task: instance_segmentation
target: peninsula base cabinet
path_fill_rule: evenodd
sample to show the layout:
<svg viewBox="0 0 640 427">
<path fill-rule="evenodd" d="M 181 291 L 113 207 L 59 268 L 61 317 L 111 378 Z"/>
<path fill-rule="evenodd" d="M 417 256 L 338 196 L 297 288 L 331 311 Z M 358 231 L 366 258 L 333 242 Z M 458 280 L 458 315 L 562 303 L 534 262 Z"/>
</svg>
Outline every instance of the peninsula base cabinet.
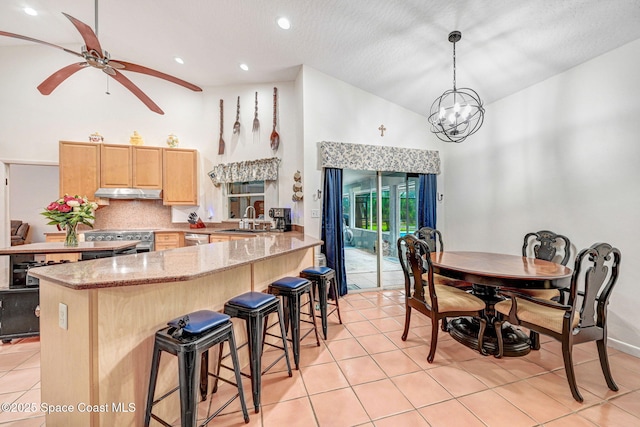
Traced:
<svg viewBox="0 0 640 427">
<path fill-rule="evenodd" d="M 46 414 L 46 427 L 86 426 L 91 427 L 137 427 L 143 424 L 155 331 L 166 326 L 168 320 L 198 310 L 222 310 L 225 302 L 243 292 L 265 290 L 272 281 L 284 276 L 297 276 L 300 270 L 312 264 L 314 259 L 314 247 L 309 247 L 220 271 L 189 280 L 140 285 L 85 289 L 76 289 L 46 280 L 41 280 L 41 401 L 58 408 L 68 405 L 75 407 L 73 413 L 55 409 Z M 176 358 L 162 357 L 156 386 L 158 391 L 168 391 L 178 384 Z M 174 393 L 153 409 L 160 417 L 170 420 L 177 419 L 180 413 L 178 393 Z M 59 328 L 58 315 L 60 304 L 66 304 L 68 312 L 68 329 Z M 235 328 L 237 342 L 247 340 L 244 324 L 240 321 Z M 168 262 L 179 262 L 184 253 L 177 251 L 169 251 L 164 254 Z M 93 412 L 76 410 L 78 403 L 96 408 Z M 213 348 L 209 358 L 212 369 L 217 357 Z M 244 354 L 240 365 L 248 366 L 248 357 Z"/>
</svg>

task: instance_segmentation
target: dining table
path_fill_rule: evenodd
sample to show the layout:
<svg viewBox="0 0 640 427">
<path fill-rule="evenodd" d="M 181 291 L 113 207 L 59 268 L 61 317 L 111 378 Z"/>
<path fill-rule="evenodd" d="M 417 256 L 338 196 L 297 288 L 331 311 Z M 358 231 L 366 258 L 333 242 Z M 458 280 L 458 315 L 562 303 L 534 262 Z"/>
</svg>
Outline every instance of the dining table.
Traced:
<svg viewBox="0 0 640 427">
<path fill-rule="evenodd" d="M 487 322 L 487 327 L 484 338 L 483 354 L 497 354 L 497 333 L 501 333 L 504 341 L 504 356 L 523 356 L 530 352 L 531 344 L 527 334 L 505 322 L 501 331 L 496 331 L 493 326 L 496 319 L 495 304 L 504 299 L 498 291 L 502 288 L 508 288 L 512 290 L 567 288 L 570 284 L 572 273 L 571 269 L 558 263 L 515 255 L 486 252 L 456 251 L 445 251 L 430 253 L 434 274 L 472 283 L 471 292 L 485 302 L 486 307 L 482 315 Z M 480 318 L 459 317 L 449 321 L 449 333 L 457 341 L 473 349 L 477 349 Z"/>
</svg>

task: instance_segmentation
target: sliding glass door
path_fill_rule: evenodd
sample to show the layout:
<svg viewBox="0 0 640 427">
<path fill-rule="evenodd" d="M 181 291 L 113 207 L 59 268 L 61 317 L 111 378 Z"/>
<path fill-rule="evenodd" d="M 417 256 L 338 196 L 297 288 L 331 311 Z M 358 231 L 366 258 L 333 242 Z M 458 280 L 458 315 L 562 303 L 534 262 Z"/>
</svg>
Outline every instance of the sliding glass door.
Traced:
<svg viewBox="0 0 640 427">
<path fill-rule="evenodd" d="M 377 288 L 386 288 L 402 286 L 404 282 L 402 271 L 397 258 L 397 238 L 405 234 L 412 233 L 417 229 L 417 195 L 418 181 L 417 177 L 410 177 L 403 173 L 343 170 L 343 217 L 344 221 L 345 261 L 348 286 L 350 290 Z"/>
</svg>

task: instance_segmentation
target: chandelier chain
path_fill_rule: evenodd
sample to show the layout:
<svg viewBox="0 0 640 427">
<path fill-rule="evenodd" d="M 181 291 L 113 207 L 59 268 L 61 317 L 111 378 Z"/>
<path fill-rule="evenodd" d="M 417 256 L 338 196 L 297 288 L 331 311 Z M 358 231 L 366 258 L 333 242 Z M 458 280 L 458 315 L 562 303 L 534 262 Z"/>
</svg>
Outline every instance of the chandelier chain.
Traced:
<svg viewBox="0 0 640 427">
<path fill-rule="evenodd" d="M 453 44 L 453 90 L 456 91 L 456 54 L 455 47 L 456 43 L 454 41 Z"/>
</svg>

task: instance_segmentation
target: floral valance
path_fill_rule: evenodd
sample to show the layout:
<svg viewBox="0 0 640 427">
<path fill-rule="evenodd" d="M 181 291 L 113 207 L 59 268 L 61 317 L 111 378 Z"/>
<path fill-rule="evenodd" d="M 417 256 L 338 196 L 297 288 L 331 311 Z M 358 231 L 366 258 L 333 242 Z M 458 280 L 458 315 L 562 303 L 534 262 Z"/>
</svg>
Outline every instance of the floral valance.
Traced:
<svg viewBox="0 0 640 427">
<path fill-rule="evenodd" d="M 439 174 L 440 170 L 439 151 L 403 148 L 387 146 L 380 146 L 335 142 L 321 141 L 320 147 L 322 167 L 357 170 L 380 171 L 392 171 L 410 173 Z"/>
<path fill-rule="evenodd" d="M 262 159 L 223 164 L 216 165 L 208 174 L 214 185 L 219 185 L 224 183 L 253 181 L 262 180 L 277 180 L 278 176 L 278 167 L 280 162 L 280 158 L 275 158 Z"/>
</svg>

